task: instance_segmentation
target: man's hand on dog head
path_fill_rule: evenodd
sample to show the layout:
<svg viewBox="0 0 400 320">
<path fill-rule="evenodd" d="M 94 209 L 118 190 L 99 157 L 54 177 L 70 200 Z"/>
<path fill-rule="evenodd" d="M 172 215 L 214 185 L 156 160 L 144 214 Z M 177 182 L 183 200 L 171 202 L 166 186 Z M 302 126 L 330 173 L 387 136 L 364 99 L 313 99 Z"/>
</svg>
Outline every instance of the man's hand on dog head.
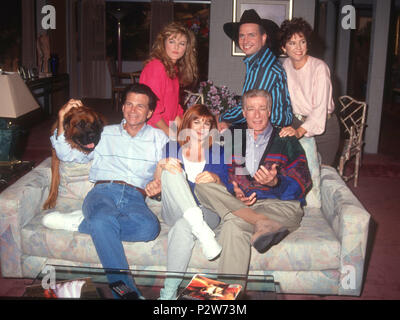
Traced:
<svg viewBox="0 0 400 320">
<path fill-rule="evenodd" d="M 63 125 L 64 119 L 65 114 L 66 114 L 73 108 L 78 108 L 83 106 L 83 104 L 81 100 L 70 99 L 65 105 L 60 108 L 58 115 L 58 136 L 64 133 L 64 129 Z"/>
</svg>

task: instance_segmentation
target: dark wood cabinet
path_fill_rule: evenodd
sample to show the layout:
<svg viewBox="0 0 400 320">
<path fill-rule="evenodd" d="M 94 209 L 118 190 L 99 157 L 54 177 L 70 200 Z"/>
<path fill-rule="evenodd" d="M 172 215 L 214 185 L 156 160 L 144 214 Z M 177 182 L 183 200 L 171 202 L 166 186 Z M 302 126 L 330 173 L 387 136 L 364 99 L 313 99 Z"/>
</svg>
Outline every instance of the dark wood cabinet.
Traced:
<svg viewBox="0 0 400 320">
<path fill-rule="evenodd" d="M 59 75 L 31 80 L 26 81 L 27 86 L 28 86 L 37 100 L 42 109 L 45 114 L 50 115 L 57 113 L 60 107 L 66 103 L 69 99 L 69 74 L 59 74 Z"/>
</svg>

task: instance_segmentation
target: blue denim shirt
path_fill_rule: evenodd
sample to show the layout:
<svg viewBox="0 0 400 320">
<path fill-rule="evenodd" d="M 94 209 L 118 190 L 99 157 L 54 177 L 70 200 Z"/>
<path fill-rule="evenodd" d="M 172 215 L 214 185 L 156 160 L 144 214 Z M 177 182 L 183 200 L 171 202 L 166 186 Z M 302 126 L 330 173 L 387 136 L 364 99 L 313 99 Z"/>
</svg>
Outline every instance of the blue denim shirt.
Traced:
<svg viewBox="0 0 400 320">
<path fill-rule="evenodd" d="M 160 130 L 145 124 L 138 133 L 134 137 L 130 136 L 123 126 L 126 120 L 122 120 L 121 124 L 111 125 L 104 127 L 100 140 L 94 151 L 87 155 L 71 147 L 65 139 L 63 134 L 57 137 L 57 129 L 50 139 L 53 147 L 56 151 L 57 155 L 61 161 L 71 161 L 81 163 L 86 163 L 93 160 L 89 175 L 89 180 L 95 182 L 101 180 L 121 180 L 138 187 L 143 188 L 152 180 L 157 163 L 161 159 L 163 148 L 168 141 L 168 137 Z"/>
</svg>

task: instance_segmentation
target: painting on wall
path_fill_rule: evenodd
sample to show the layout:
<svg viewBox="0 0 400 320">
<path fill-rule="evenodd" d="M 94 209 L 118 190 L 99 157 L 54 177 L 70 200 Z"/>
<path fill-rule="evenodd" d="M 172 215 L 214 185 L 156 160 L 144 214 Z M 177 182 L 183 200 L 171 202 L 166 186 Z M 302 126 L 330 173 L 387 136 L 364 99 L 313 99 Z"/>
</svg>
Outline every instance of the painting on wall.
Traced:
<svg viewBox="0 0 400 320">
<path fill-rule="evenodd" d="M 260 17 L 264 19 L 269 19 L 275 22 L 279 27 L 284 20 L 292 18 L 293 0 L 275 0 L 271 1 L 267 0 L 233 0 L 233 11 L 232 22 L 239 22 L 242 15 L 245 10 L 253 9 L 256 10 Z M 244 56 L 244 53 L 240 49 L 236 43 L 232 40 L 232 56 Z"/>
</svg>

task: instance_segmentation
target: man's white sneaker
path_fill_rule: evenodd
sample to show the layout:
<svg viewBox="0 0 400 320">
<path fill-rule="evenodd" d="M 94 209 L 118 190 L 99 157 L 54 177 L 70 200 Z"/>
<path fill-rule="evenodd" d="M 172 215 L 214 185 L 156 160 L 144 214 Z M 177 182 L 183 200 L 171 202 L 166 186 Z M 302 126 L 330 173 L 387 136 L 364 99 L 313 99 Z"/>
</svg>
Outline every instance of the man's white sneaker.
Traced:
<svg viewBox="0 0 400 320">
<path fill-rule="evenodd" d="M 177 290 L 169 290 L 166 288 L 162 288 L 160 291 L 160 298 L 159 296 L 158 300 L 177 300 Z"/>
<path fill-rule="evenodd" d="M 164 281 L 164 286 L 160 291 L 160 296 L 158 300 L 177 300 L 177 294 L 179 287 L 180 283 L 181 283 L 183 278 L 167 277 L 166 277 Z"/>
<path fill-rule="evenodd" d="M 53 229 L 72 231 L 77 231 L 80 224 L 84 218 L 82 210 L 77 210 L 70 213 L 63 213 L 56 211 L 46 214 L 42 219 L 42 224 L 48 228 Z"/>
</svg>

